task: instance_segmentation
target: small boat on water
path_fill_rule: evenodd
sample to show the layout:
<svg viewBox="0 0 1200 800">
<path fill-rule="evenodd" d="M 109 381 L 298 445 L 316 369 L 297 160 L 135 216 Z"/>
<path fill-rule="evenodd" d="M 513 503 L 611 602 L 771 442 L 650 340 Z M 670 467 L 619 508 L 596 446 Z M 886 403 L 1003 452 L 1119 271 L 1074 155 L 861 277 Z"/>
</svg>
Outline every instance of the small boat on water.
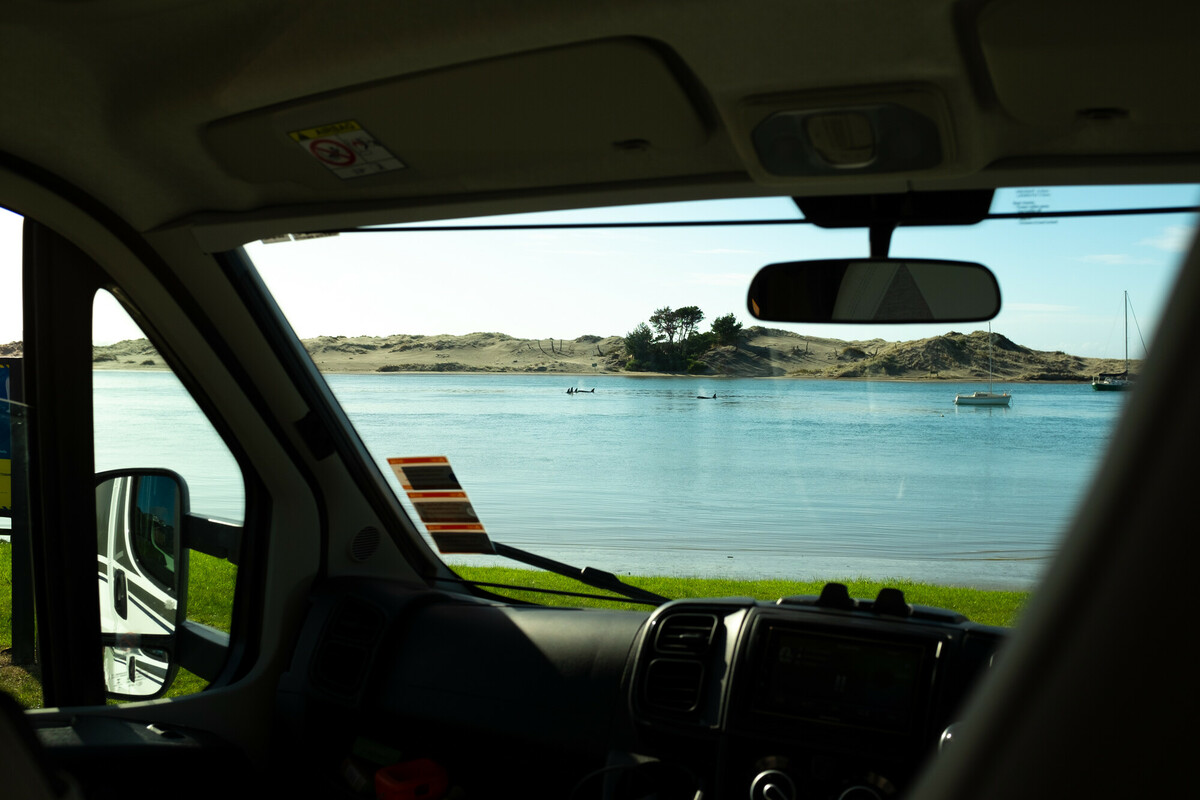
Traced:
<svg viewBox="0 0 1200 800">
<path fill-rule="evenodd" d="M 1133 388 L 1134 383 L 1127 370 L 1119 373 L 1100 373 L 1093 378 L 1092 389 L 1099 391 L 1127 391 Z"/>
<path fill-rule="evenodd" d="M 956 395 L 955 400 L 955 405 L 1010 406 L 1012 399 L 1011 393 L 995 393 L 991 391 L 977 391 L 969 395 Z"/>
<path fill-rule="evenodd" d="M 987 391 L 976 391 L 971 394 L 960 394 L 955 396 L 955 405 L 985 406 L 1011 406 L 1012 395 L 1006 392 L 994 393 L 991 380 L 993 374 L 992 353 L 992 336 L 991 327 L 989 322 L 988 332 L 989 356 L 989 383 Z"/>
<path fill-rule="evenodd" d="M 1125 370 L 1118 373 L 1100 373 L 1093 378 L 1092 388 L 1097 391 L 1127 391 L 1133 388 L 1134 380 L 1129 374 L 1128 341 L 1128 314 L 1129 308 L 1128 291 L 1124 292 L 1125 342 Z"/>
</svg>

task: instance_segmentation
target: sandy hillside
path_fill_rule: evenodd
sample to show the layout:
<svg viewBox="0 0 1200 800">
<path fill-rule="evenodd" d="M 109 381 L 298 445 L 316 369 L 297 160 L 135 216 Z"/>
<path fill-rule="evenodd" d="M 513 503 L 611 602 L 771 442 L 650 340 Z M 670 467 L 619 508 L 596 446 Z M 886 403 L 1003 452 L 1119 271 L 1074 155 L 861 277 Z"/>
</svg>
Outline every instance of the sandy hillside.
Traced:
<svg viewBox="0 0 1200 800">
<path fill-rule="evenodd" d="M 905 342 L 832 340 L 756 326 L 748 328 L 740 345 L 716 348 L 701 356 L 705 375 L 740 377 L 792 377 L 925 380 L 988 380 L 987 332 L 951 332 L 932 338 Z M 608 374 L 622 373 L 626 358 L 621 337 L 584 336 L 571 340 L 532 340 L 485 332 L 465 335 L 396 335 L 385 337 L 320 337 L 303 341 L 321 371 L 346 373 L 453 372 Z M 1095 373 L 1122 370 L 1122 361 L 1083 358 L 1062 353 L 1030 350 L 996 332 L 992 351 L 996 381 L 1089 381 Z M 94 364 L 97 369 L 162 369 L 162 358 L 143 338 L 95 348 Z M 0 346 L 8 355 L 20 355 L 20 342 Z M 1133 361 L 1130 368 L 1135 374 L 1141 363 Z"/>
<path fill-rule="evenodd" d="M 513 372 L 600 373 L 619 370 L 623 360 L 622 337 L 583 336 L 573 340 L 535 340 L 519 339 L 499 333 L 473 333 L 463 336 L 437 335 L 397 335 L 384 338 L 356 337 L 324 337 L 303 341 L 321 371 L 354 372 L 443 372 L 466 371 Z"/>
</svg>

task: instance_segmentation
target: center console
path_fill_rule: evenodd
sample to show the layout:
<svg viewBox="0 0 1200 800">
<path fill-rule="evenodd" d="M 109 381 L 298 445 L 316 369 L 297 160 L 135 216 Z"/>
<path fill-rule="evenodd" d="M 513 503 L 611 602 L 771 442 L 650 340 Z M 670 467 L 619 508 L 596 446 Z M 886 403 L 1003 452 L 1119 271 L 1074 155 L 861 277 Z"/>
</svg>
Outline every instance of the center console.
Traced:
<svg viewBox="0 0 1200 800">
<path fill-rule="evenodd" d="M 1004 638 L 1004 629 L 974 624 L 952 612 L 907 604 L 895 589 L 871 601 L 848 598 L 843 588 L 827 589 L 820 597 L 790 597 L 771 604 L 749 600 L 677 601 L 658 608 L 647 626 L 634 660 L 629 700 L 640 758 L 675 765 L 682 780 L 709 796 L 788 800 L 795 797 L 864 800 L 902 795 L 923 761 L 934 753 L 943 731 L 952 723 L 971 686 L 985 673 Z"/>
</svg>

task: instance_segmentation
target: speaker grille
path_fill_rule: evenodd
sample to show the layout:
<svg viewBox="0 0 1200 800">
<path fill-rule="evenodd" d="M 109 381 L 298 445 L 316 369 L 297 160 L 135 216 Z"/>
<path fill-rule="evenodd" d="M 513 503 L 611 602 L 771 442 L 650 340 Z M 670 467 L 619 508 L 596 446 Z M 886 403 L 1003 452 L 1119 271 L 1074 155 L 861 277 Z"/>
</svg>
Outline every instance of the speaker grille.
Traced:
<svg viewBox="0 0 1200 800">
<path fill-rule="evenodd" d="M 372 526 L 367 526 L 358 532 L 354 537 L 350 546 L 350 556 L 357 561 L 364 561 L 372 557 L 378 549 L 380 542 L 380 533 L 378 529 Z"/>
</svg>

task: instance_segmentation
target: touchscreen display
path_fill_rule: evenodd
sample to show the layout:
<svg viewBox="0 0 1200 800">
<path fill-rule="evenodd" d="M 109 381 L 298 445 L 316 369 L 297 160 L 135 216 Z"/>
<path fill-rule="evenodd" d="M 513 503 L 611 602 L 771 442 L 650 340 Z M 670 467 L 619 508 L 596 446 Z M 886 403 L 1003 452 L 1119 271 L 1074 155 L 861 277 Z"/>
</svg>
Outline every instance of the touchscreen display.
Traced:
<svg viewBox="0 0 1200 800">
<path fill-rule="evenodd" d="M 763 678 L 757 704 L 759 711 L 837 724 L 899 732 L 907 729 L 918 692 L 924 648 L 918 645 L 867 641 L 848 637 L 827 636 L 773 627 L 768 631 Z"/>
</svg>

